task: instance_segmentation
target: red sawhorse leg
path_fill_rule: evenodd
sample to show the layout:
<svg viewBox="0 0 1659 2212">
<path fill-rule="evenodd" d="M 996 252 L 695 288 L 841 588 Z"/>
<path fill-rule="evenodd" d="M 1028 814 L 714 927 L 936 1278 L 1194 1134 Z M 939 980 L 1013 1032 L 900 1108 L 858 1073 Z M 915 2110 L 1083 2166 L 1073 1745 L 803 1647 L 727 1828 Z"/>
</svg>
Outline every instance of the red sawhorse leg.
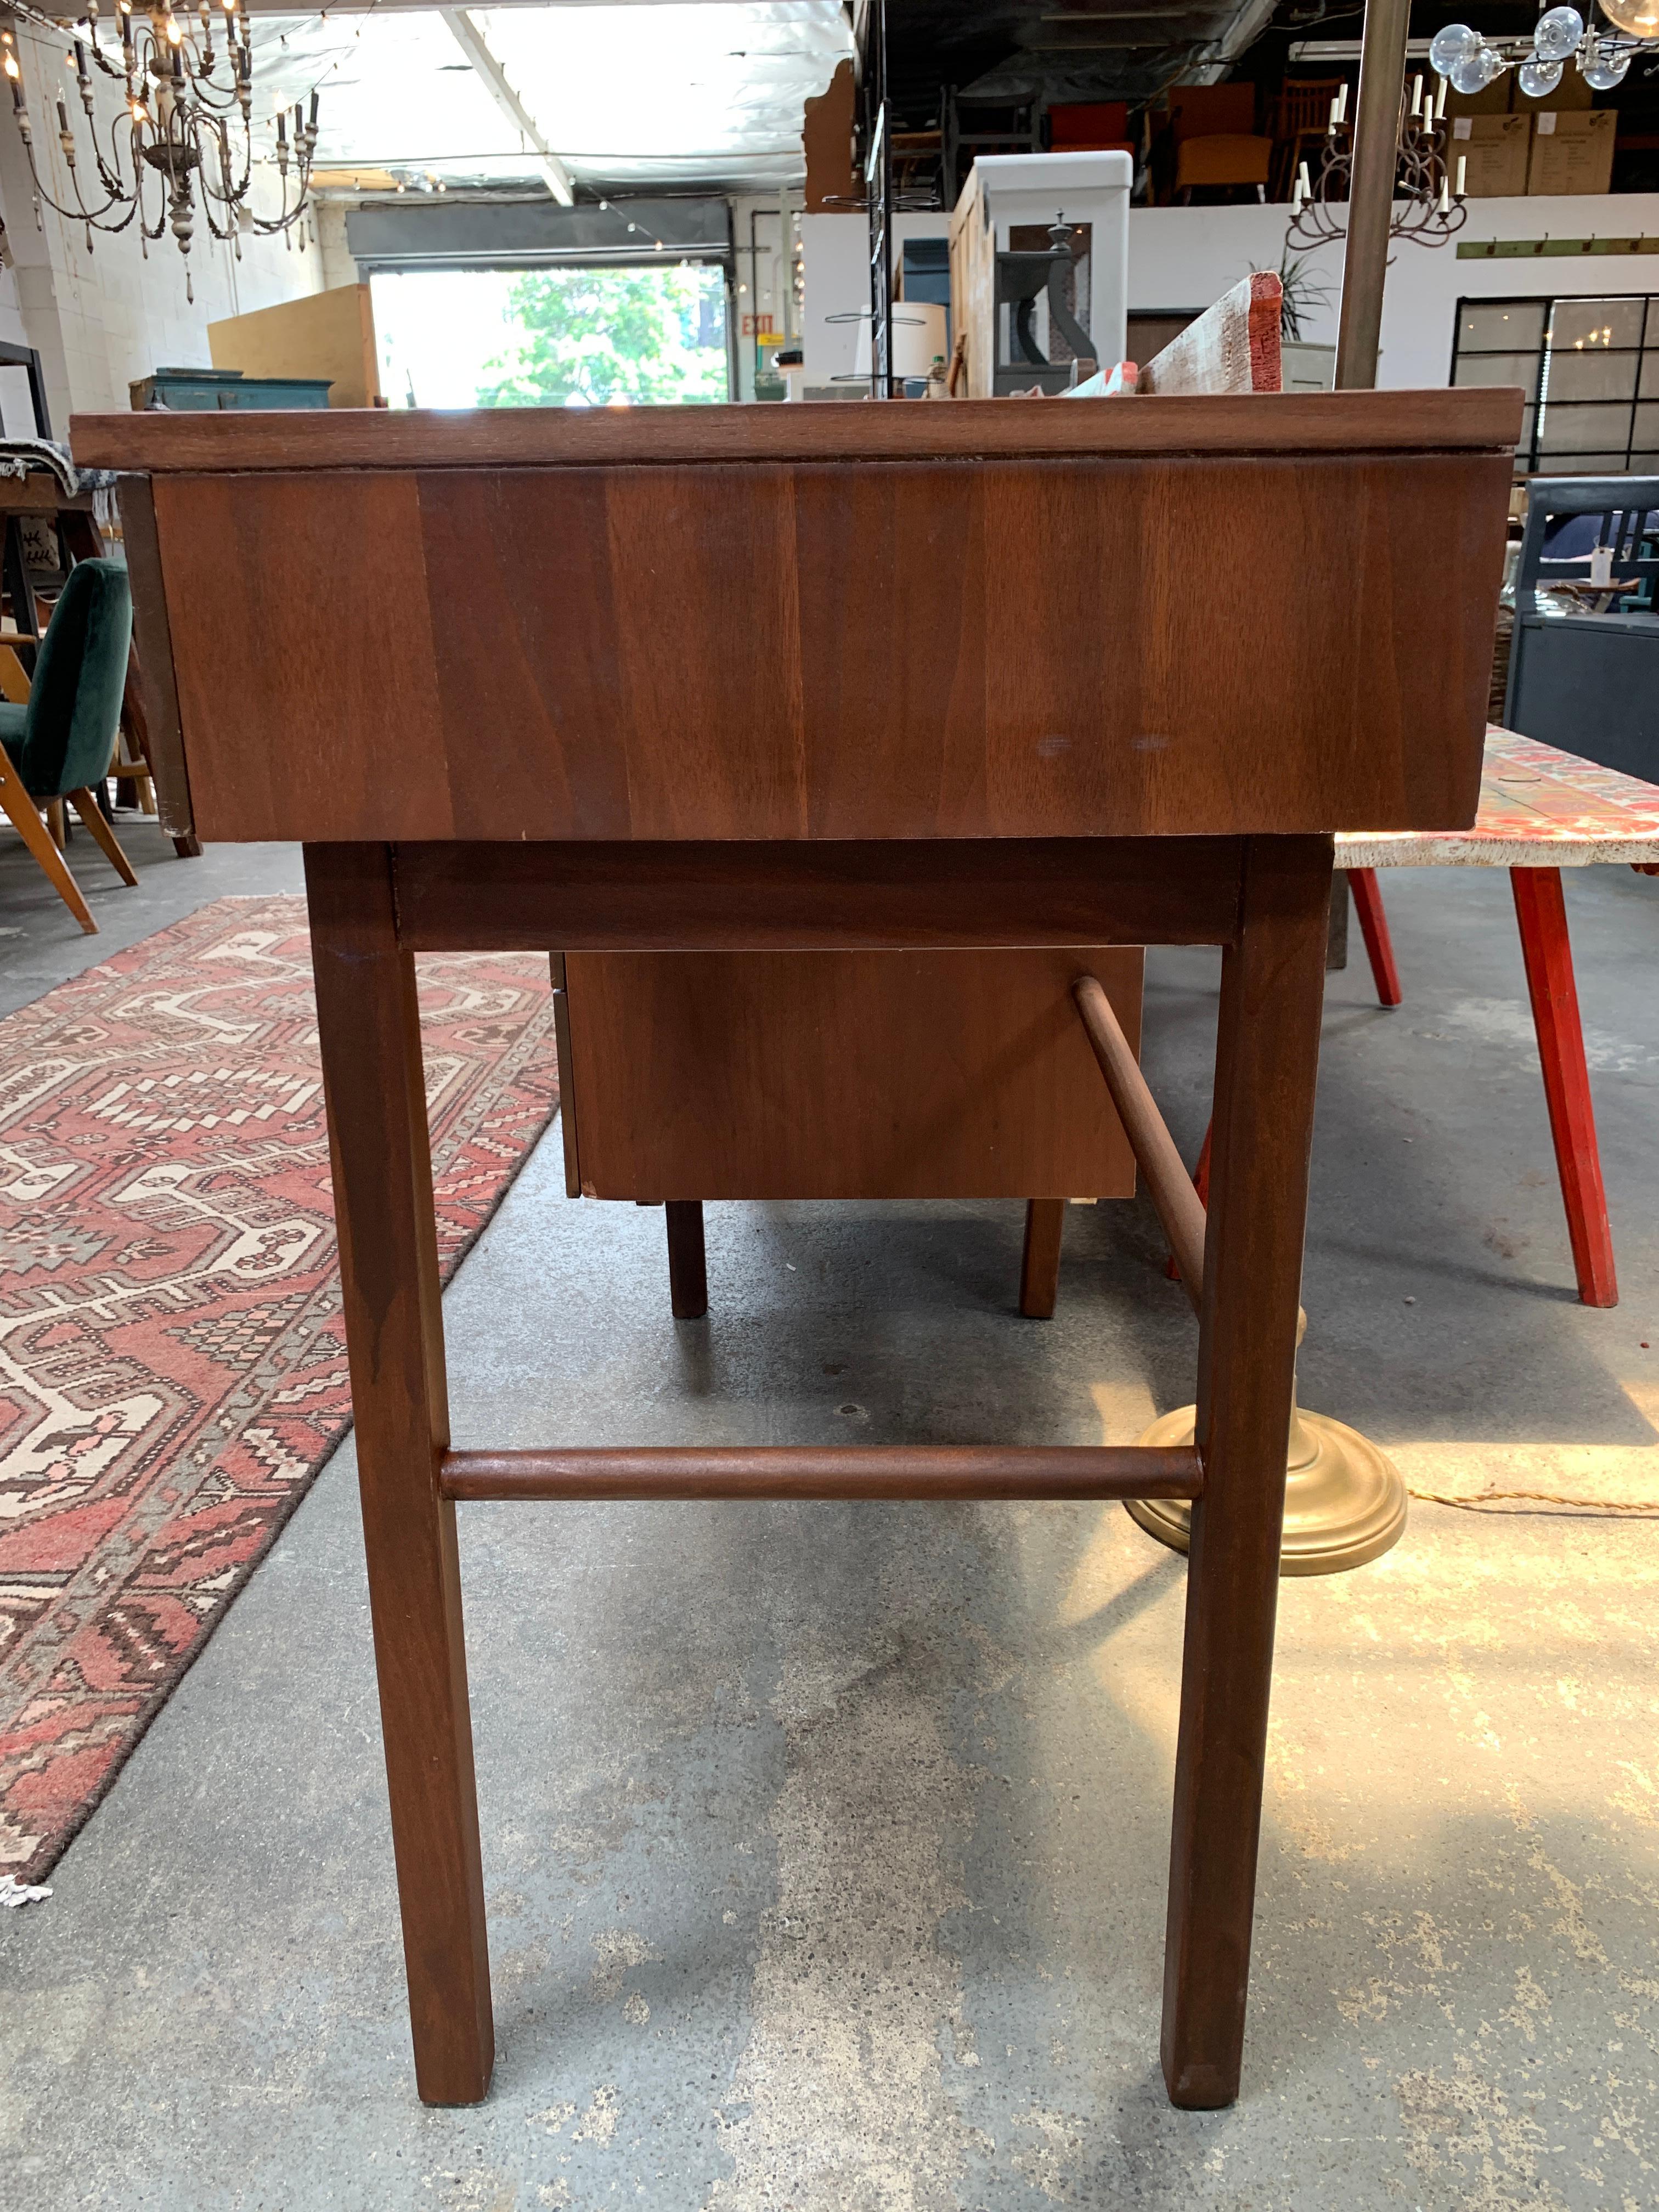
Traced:
<svg viewBox="0 0 1659 2212">
<path fill-rule="evenodd" d="M 1560 873 L 1555 867 L 1513 867 L 1510 875 L 1553 1142 L 1581 1301 L 1592 1307 L 1612 1308 L 1618 1301 L 1613 1253 L 1593 1112 Z"/>
<path fill-rule="evenodd" d="M 1401 1005 L 1403 997 L 1385 913 L 1374 869 L 1355 868 L 1346 871 L 1380 1004 L 1389 1008 Z"/>
</svg>

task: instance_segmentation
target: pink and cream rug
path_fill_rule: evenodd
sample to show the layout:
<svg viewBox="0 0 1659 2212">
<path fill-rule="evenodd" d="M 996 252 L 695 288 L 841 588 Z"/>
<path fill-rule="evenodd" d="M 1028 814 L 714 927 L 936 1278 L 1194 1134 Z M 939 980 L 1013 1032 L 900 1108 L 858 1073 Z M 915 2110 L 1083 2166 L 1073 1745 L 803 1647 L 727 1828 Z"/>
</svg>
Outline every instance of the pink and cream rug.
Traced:
<svg viewBox="0 0 1659 2212">
<path fill-rule="evenodd" d="M 340 1438 L 350 1412 L 304 903 L 301 897 L 221 900 L 0 1021 L 0 1875 L 39 1878 L 84 1822 Z M 441 1253 L 446 1279 L 482 1230 L 556 1108 L 557 1084 L 547 962 L 537 955 L 424 957 L 418 964 Z"/>
</svg>

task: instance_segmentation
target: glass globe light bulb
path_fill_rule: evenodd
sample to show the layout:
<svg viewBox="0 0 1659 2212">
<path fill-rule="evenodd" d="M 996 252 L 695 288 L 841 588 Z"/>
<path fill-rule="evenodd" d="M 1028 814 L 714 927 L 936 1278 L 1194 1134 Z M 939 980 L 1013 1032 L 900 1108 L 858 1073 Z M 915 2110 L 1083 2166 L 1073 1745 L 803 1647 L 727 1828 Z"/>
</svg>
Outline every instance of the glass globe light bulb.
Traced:
<svg viewBox="0 0 1659 2212">
<path fill-rule="evenodd" d="M 1443 27 L 1436 35 L 1431 45 L 1429 57 L 1431 67 L 1442 76 L 1451 77 L 1456 66 L 1461 63 L 1471 60 L 1481 46 L 1480 36 L 1467 25 L 1454 23 Z"/>
<path fill-rule="evenodd" d="M 1575 7 L 1563 5 L 1552 8 L 1540 16 L 1534 28 L 1534 40 L 1536 58 L 1542 63 L 1564 59 L 1574 52 L 1583 38 L 1584 20 Z"/>
<path fill-rule="evenodd" d="M 1633 38 L 1647 40 L 1659 40 L 1659 0 L 1601 0 L 1601 12 L 1618 30 Z"/>
<path fill-rule="evenodd" d="M 1562 80 L 1563 64 L 1559 60 L 1540 61 L 1534 58 L 1522 64 L 1517 73 L 1521 90 L 1529 98 L 1541 99 L 1554 90 Z"/>
<path fill-rule="evenodd" d="M 1614 89 L 1628 72 L 1631 58 L 1630 53 L 1613 51 L 1601 53 L 1592 62 L 1582 66 L 1582 74 L 1586 83 L 1597 92 Z"/>
<path fill-rule="evenodd" d="M 1456 92 L 1464 96 L 1472 96 L 1481 92 L 1502 69 L 1501 60 L 1492 49 L 1482 43 L 1478 45 L 1473 53 L 1457 62 L 1449 72 L 1449 81 Z"/>
</svg>

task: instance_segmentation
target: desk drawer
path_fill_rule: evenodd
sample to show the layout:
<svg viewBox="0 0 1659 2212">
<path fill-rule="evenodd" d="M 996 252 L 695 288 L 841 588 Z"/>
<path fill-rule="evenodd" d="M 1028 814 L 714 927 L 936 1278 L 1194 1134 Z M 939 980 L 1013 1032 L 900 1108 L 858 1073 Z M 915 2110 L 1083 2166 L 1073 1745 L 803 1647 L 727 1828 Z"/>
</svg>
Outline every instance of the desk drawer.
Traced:
<svg viewBox="0 0 1659 2212">
<path fill-rule="evenodd" d="M 1143 957 L 1138 947 L 1086 951 L 1054 949 L 897 952 L 572 953 L 565 957 L 569 1065 L 560 1071 L 570 1131 L 566 1158 L 585 1196 L 641 1200 L 1128 1196 L 1134 1189 L 1134 1165 L 1069 994 L 1075 976 L 1090 971 L 1102 978 L 1130 1039 L 1139 1042 Z"/>
</svg>

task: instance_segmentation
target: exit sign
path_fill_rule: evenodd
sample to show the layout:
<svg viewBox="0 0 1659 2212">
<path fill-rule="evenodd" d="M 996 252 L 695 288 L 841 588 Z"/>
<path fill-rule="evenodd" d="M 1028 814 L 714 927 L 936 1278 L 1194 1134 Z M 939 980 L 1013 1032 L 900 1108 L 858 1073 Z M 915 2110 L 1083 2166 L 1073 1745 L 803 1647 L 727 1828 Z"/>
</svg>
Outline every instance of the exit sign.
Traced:
<svg viewBox="0 0 1659 2212">
<path fill-rule="evenodd" d="M 769 313 L 759 314 L 744 314 L 742 318 L 742 335 L 745 337 L 757 337 L 774 334 L 774 317 Z"/>
</svg>

